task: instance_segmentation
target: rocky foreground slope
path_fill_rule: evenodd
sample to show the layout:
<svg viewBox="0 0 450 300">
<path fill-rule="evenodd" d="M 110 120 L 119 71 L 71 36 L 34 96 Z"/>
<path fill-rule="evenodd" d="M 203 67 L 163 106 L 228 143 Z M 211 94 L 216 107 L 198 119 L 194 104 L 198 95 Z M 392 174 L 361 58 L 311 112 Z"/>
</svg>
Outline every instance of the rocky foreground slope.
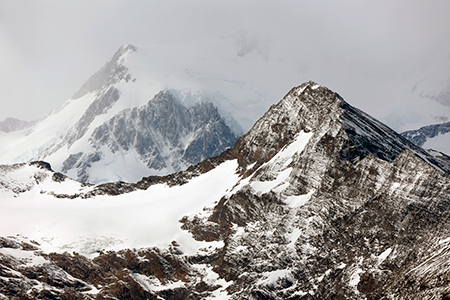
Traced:
<svg viewBox="0 0 450 300">
<path fill-rule="evenodd" d="M 11 183 L 2 190 L 0 221 L 9 214 L 20 218 L 20 203 L 34 196 L 34 218 L 26 226 L 0 230 L 2 235 L 9 234 L 0 240 L 0 297 L 14 299 L 450 299 L 449 257 L 450 253 L 450 165 L 446 157 L 436 157 L 416 146 L 366 114 L 348 104 L 338 94 L 311 81 L 293 89 L 261 118 L 248 133 L 240 138 L 232 149 L 181 172 L 163 177 L 148 177 L 135 184 L 113 183 L 96 186 L 79 185 L 51 171 L 42 163 L 3 168 L 3 181 Z M 90 204 L 94 218 L 103 221 L 112 204 L 119 206 L 124 215 L 107 226 L 132 228 L 146 233 L 147 247 L 114 249 L 114 240 L 101 244 L 96 230 L 100 231 L 103 239 L 107 238 L 108 230 L 98 227 L 76 232 L 96 245 L 93 249 L 82 242 L 54 245 L 66 226 L 78 226 L 77 220 L 86 220 L 83 213 Z M 55 236 L 47 236 L 28 228 L 39 226 L 39 202 L 70 206 L 71 215 L 61 207 L 58 212 L 69 219 L 60 220 L 48 214 L 56 225 L 48 225 Z M 161 214 L 174 212 L 180 223 L 163 218 L 157 223 L 148 224 L 143 221 L 155 212 Z M 19 188 L 24 177 L 21 170 L 39 168 L 41 176 L 29 178 L 27 187 L 13 189 L 11 184 Z M 175 230 L 156 238 L 160 232 L 165 232 L 176 222 Z M 72 186 L 69 192 L 56 188 L 59 184 Z M 186 205 L 181 212 L 175 209 L 178 205 Z M 43 248 L 53 245 L 55 253 Z"/>
</svg>

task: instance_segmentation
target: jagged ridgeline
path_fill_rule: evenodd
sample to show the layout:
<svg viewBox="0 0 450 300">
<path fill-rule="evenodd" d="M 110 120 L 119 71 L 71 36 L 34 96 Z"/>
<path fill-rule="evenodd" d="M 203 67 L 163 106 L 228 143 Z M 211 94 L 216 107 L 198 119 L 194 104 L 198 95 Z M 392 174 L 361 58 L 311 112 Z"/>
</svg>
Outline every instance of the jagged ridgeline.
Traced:
<svg viewBox="0 0 450 300">
<path fill-rule="evenodd" d="M 9 297 L 56 299 L 356 299 L 450 299 L 449 263 L 450 259 L 450 163 L 446 156 L 433 155 L 416 146 L 367 114 L 351 106 L 336 93 L 312 81 L 294 88 L 227 151 L 180 172 L 163 177 L 147 177 L 135 184 L 113 183 L 96 186 L 76 186 L 67 178 L 55 174 L 44 164 L 3 166 L 1 199 L 14 198 L 14 204 L 26 203 L 31 195 L 39 195 L 33 203 L 33 220 L 14 214 L 16 224 L 27 223 L 10 229 L 9 233 L 22 235 L 1 239 L 0 294 Z M 58 218 L 38 206 L 55 198 L 59 206 Z M 115 207 L 120 207 L 120 224 L 106 222 Z M 20 180 L 27 171 L 40 180 L 28 180 L 21 190 Z M 82 225 L 95 215 L 97 227 L 87 230 Z M 0 210 L 0 221 L 16 210 Z M 52 245 L 54 253 L 48 254 L 36 250 Z M 39 225 L 43 226 L 37 233 L 29 229 Z M 64 193 L 63 186 L 72 187 L 70 192 Z"/>
</svg>

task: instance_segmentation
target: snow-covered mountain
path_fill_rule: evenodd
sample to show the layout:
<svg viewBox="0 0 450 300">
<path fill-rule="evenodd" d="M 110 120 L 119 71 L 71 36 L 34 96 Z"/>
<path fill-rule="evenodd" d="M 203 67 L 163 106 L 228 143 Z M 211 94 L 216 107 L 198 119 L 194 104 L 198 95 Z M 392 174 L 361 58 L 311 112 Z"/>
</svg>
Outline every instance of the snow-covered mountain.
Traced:
<svg viewBox="0 0 450 300">
<path fill-rule="evenodd" d="M 412 130 L 401 133 L 401 135 L 409 140 L 415 144 L 426 149 L 432 149 L 450 155 L 450 122 L 445 123 L 437 124 L 422 127 L 416 130 Z"/>
<path fill-rule="evenodd" d="M 0 295 L 7 297 L 37 298 L 118 299 L 445 299 L 450 295 L 448 280 L 448 256 L 450 244 L 450 162 L 446 156 L 435 156 L 415 145 L 375 119 L 345 102 L 337 93 L 310 81 L 293 89 L 228 150 L 183 171 L 162 177 L 149 176 L 136 183 L 117 182 L 98 185 L 83 185 L 50 170 L 44 162 L 1 167 L 2 182 L 7 182 L 0 193 L 0 253 Z"/>
<path fill-rule="evenodd" d="M 7 134 L 0 135 L 0 161 L 4 163 L 15 163 L 42 160 L 50 162 L 53 168 L 83 182 L 99 183 L 119 180 L 130 182 L 137 181 L 144 176 L 166 174 L 186 169 L 190 165 L 197 163 L 208 157 L 217 155 L 235 143 L 237 136 L 229 127 L 214 106 L 202 95 L 190 96 L 190 102 L 184 100 L 190 95 L 187 91 L 168 90 L 151 82 L 136 66 L 128 67 L 128 57 L 136 54 L 137 48 L 131 45 L 125 45 L 120 48 L 115 55 L 76 92 L 73 97 L 43 120 L 19 130 L 17 126 Z"/>
</svg>

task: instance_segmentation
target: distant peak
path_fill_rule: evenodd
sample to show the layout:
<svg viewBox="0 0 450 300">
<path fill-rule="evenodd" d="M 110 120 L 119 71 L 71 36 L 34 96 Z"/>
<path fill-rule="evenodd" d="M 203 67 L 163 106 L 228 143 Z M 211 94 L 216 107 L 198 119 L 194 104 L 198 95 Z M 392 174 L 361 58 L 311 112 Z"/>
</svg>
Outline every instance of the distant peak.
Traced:
<svg viewBox="0 0 450 300">
<path fill-rule="evenodd" d="M 139 51 L 137 50 L 139 49 L 135 46 L 130 44 L 123 44 L 119 49 L 116 54 L 121 53 L 119 54 L 123 54 L 128 52 L 130 53 Z"/>
<path fill-rule="evenodd" d="M 119 65 L 123 64 L 125 57 L 134 52 L 137 52 L 137 47 L 130 44 L 123 44 L 114 55 L 107 63 L 106 65 L 110 64 L 114 64 L 112 63 Z"/>
<path fill-rule="evenodd" d="M 75 93 L 72 98 L 75 99 L 79 98 L 89 93 L 114 84 L 125 78 L 128 73 L 128 69 L 124 66 L 124 62 L 125 62 L 128 55 L 134 52 L 137 52 L 137 47 L 129 44 L 123 44 L 118 50 L 111 59 L 109 59 L 105 65 L 85 82 L 80 89 L 80 90 Z"/>
</svg>

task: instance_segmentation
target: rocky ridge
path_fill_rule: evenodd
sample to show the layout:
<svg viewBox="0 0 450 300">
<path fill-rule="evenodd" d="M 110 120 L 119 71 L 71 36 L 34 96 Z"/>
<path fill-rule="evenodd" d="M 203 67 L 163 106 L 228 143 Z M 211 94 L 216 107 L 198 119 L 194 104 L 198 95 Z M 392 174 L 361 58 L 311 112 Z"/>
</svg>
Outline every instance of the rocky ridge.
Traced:
<svg viewBox="0 0 450 300">
<path fill-rule="evenodd" d="M 20 285 L 29 280 L 28 293 L 20 294 L 25 300 L 34 291 L 33 297 L 63 299 L 125 299 L 180 299 L 330 299 L 450 299 L 450 282 L 447 265 L 450 233 L 450 169 L 447 160 L 439 160 L 364 113 L 345 102 L 339 95 L 320 85 L 310 82 L 293 89 L 261 118 L 248 133 L 240 138 L 232 149 L 181 172 L 164 177 L 149 177 L 136 184 L 118 183 L 93 187 L 91 191 L 77 194 L 75 198 L 98 195 L 96 191 L 127 193 L 161 183 L 176 186 L 189 185 L 192 178 L 200 177 L 227 161 L 237 160 L 239 179 L 213 208 L 181 218 L 181 226 L 197 240 L 223 242 L 223 247 L 206 250 L 195 255 L 184 255 L 175 242 L 168 250 L 150 249 L 102 252 L 92 260 L 73 254 L 34 254 L 48 261 L 40 265 L 58 267 L 67 273 L 60 284 L 50 277 L 51 271 L 30 272 L 13 257 L 2 255 L 1 295 L 19 298 Z M 2 244 L 18 244 L 12 237 Z M 74 270 L 75 261 L 81 270 Z"/>
</svg>

